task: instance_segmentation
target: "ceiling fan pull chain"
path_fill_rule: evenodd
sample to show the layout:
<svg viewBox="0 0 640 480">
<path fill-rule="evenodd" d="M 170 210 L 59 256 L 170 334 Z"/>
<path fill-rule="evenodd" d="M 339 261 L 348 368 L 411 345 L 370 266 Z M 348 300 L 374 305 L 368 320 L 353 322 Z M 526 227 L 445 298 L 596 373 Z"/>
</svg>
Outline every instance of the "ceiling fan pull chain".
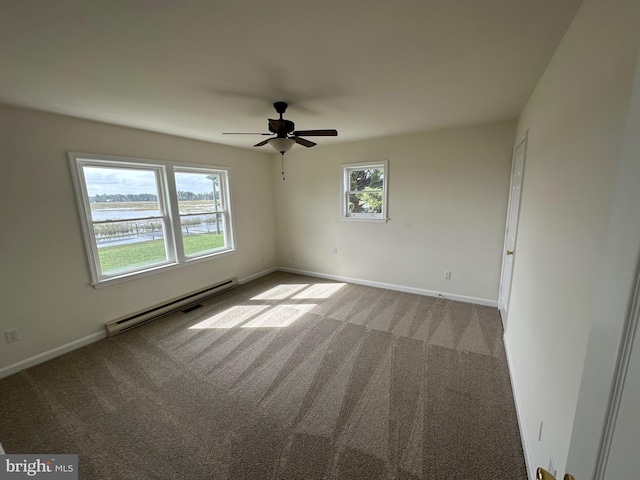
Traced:
<svg viewBox="0 0 640 480">
<path fill-rule="evenodd" d="M 283 181 L 285 180 L 284 163 L 284 152 L 281 152 L 281 163 L 282 177 Z"/>
</svg>

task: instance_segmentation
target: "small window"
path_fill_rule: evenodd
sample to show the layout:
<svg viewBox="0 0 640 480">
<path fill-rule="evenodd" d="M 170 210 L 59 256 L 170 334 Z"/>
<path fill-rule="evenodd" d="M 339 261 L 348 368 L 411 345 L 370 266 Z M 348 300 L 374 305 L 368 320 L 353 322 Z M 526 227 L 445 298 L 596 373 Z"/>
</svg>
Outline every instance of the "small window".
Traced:
<svg viewBox="0 0 640 480">
<path fill-rule="evenodd" d="M 175 163 L 113 157 L 100 157 L 71 153 L 70 157 L 93 283 L 95 285 L 108 283 L 205 258 L 234 249 L 228 195 L 228 173 L 226 169 L 197 167 Z"/>
<path fill-rule="evenodd" d="M 343 165 L 343 184 L 342 217 L 346 219 L 375 220 L 387 221 L 387 179 L 388 161 L 367 164 Z"/>
</svg>

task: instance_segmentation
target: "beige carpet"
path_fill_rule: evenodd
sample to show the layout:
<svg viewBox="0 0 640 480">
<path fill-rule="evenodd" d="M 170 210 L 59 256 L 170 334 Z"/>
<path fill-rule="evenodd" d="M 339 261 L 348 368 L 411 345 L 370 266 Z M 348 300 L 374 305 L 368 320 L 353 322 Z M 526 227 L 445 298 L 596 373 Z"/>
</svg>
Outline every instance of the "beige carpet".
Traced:
<svg viewBox="0 0 640 480">
<path fill-rule="evenodd" d="M 110 339 L 102 340 L 0 381 L 0 439 L 7 453 L 79 453 L 81 479 L 442 479 L 527 479 L 502 340 L 502 329 L 497 309 L 433 298 L 277 272 L 204 302 L 202 307 L 188 313 L 177 312 Z"/>
</svg>

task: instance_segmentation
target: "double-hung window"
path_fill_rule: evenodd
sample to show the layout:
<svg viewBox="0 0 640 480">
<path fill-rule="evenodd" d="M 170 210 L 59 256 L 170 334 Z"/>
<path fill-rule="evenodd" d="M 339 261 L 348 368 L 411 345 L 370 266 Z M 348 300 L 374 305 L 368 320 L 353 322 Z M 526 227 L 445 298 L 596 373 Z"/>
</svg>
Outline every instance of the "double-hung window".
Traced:
<svg viewBox="0 0 640 480">
<path fill-rule="evenodd" d="M 350 164 L 342 165 L 343 172 L 342 181 L 342 218 L 349 219 L 380 221 L 387 222 L 387 181 L 388 161 L 383 161 L 374 163 L 358 164 Z"/>
<path fill-rule="evenodd" d="M 231 216 L 229 204 L 228 170 L 224 168 L 198 166 L 171 162 L 69 153 L 93 285 L 101 285 L 210 257 L 234 250 Z"/>
</svg>

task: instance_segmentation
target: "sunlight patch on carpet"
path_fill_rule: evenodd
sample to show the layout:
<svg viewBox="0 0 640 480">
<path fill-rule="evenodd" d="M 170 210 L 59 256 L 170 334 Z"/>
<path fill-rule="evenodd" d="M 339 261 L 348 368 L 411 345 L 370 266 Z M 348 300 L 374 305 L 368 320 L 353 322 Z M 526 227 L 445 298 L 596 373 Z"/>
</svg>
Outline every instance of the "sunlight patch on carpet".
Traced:
<svg viewBox="0 0 640 480">
<path fill-rule="evenodd" d="M 346 285 L 345 283 L 318 283 L 310 286 L 291 298 L 296 299 L 320 298 L 324 299 L 328 298 L 332 296 Z"/>
<path fill-rule="evenodd" d="M 245 325 L 242 325 L 241 328 L 283 328 L 289 326 L 307 312 L 314 308 L 316 304 L 291 305 L 283 304 L 270 309 L 270 310 L 252 320 Z"/>
<path fill-rule="evenodd" d="M 270 307 L 269 305 L 242 305 L 229 308 L 188 328 L 191 329 L 228 329 L 236 326 L 251 319 Z"/>
<path fill-rule="evenodd" d="M 251 298 L 251 300 L 276 300 L 285 299 L 302 290 L 310 286 L 308 284 L 281 284 L 257 295 Z"/>
</svg>

